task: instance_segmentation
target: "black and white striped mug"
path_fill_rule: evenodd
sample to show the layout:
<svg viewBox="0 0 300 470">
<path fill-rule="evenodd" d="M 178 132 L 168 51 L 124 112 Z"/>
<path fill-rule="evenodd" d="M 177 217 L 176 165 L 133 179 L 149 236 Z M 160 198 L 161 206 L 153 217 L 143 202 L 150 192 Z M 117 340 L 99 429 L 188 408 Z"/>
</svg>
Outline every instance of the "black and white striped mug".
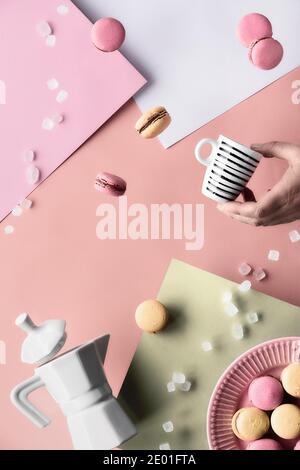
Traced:
<svg viewBox="0 0 300 470">
<path fill-rule="evenodd" d="M 209 198 L 222 203 L 235 200 L 246 186 L 262 157 L 261 154 L 251 149 L 220 134 L 217 140 L 206 138 L 198 142 L 195 148 L 195 156 L 198 162 L 199 162 L 207 167 L 202 186 L 202 194 Z M 207 158 L 201 157 L 201 148 L 206 144 L 210 144 L 212 149 L 210 154 Z"/>
</svg>

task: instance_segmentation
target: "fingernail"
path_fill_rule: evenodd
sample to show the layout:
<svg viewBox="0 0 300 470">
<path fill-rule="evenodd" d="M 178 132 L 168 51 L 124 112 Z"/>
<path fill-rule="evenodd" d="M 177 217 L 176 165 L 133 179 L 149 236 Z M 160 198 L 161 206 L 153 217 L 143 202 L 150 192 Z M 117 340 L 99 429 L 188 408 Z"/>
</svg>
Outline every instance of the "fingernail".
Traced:
<svg viewBox="0 0 300 470">
<path fill-rule="evenodd" d="M 255 143 L 251 145 L 251 149 L 255 150 L 259 150 L 261 148 L 262 144 L 256 143 Z"/>
</svg>

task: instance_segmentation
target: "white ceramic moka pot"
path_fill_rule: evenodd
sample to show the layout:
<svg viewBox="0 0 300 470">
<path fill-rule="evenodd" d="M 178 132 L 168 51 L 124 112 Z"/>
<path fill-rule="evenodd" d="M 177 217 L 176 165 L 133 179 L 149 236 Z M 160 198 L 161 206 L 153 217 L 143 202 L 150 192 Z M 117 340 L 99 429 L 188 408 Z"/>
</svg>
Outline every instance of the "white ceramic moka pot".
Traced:
<svg viewBox="0 0 300 470">
<path fill-rule="evenodd" d="M 37 409 L 28 398 L 29 394 L 40 387 L 45 386 L 52 397 L 59 405 L 67 420 L 74 447 L 78 450 L 105 450 L 117 447 L 123 442 L 129 439 L 136 434 L 136 428 L 113 396 L 103 368 L 110 335 L 106 335 L 71 350 L 37 367 L 33 376 L 15 387 L 11 393 L 11 399 L 14 405 L 37 426 L 44 427 L 50 424 L 50 419 Z M 30 328 L 41 328 L 31 324 Z M 32 322 L 26 318 L 26 322 Z"/>
</svg>

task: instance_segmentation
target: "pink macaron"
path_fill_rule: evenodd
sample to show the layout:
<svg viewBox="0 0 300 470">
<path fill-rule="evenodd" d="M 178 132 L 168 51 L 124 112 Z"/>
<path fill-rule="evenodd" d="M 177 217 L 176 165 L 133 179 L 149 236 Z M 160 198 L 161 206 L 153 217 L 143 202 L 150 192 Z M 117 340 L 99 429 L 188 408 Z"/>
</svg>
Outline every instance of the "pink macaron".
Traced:
<svg viewBox="0 0 300 470">
<path fill-rule="evenodd" d="M 250 442 L 247 447 L 246 450 L 271 450 L 269 451 L 278 450 L 283 450 L 282 445 L 281 447 L 280 443 L 273 439 L 269 439 L 265 438 L 267 439 L 261 439 Z"/>
<path fill-rule="evenodd" d="M 263 376 L 257 378 L 251 382 L 248 391 L 248 397 L 252 404 L 256 407 L 264 411 L 273 410 L 282 403 L 284 395 L 283 388 L 279 380 L 273 377 L 269 376 Z"/>
<path fill-rule="evenodd" d="M 257 13 L 252 13 L 243 17 L 240 21 L 237 27 L 236 33 L 239 40 L 245 47 L 249 48 L 249 58 L 252 63 L 260 69 L 268 70 L 277 66 L 283 58 L 283 48 L 279 41 L 273 39 L 273 35 L 272 26 L 268 18 L 261 14 Z"/>
<path fill-rule="evenodd" d="M 241 43 L 246 47 L 250 47 L 251 43 L 266 37 L 272 37 L 273 33 L 271 24 L 268 18 L 261 14 L 257 13 L 251 13 L 243 17 L 238 24 L 236 32 L 238 38 Z"/>
<path fill-rule="evenodd" d="M 124 41 L 125 37 L 125 30 L 122 24 L 117 20 L 113 18 L 101 18 L 93 25 L 91 35 L 91 39 L 94 45 L 99 49 L 104 52 L 112 52 L 120 48 Z"/>
<path fill-rule="evenodd" d="M 97 191 L 113 196 L 121 196 L 125 193 L 127 184 L 123 179 L 115 175 L 104 172 L 98 174 L 95 180 L 94 186 Z"/>
<path fill-rule="evenodd" d="M 300 450 L 300 440 L 298 440 L 295 445 L 294 448 L 294 450 Z"/>
<path fill-rule="evenodd" d="M 266 38 L 254 43 L 249 49 L 249 58 L 252 63 L 259 68 L 264 70 L 268 70 L 272 69 L 277 66 L 280 62 L 283 56 L 283 48 L 281 44 L 276 40 L 272 38 Z"/>
</svg>

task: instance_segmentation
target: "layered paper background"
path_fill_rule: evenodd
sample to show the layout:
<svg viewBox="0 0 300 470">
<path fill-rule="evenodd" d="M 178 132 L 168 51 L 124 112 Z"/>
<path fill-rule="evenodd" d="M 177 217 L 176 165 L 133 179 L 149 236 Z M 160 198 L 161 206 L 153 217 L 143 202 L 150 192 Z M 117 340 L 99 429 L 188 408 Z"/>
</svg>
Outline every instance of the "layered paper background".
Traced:
<svg viewBox="0 0 300 470">
<path fill-rule="evenodd" d="M 248 145 L 252 142 L 274 140 L 285 140 L 299 143 L 300 106 L 292 103 L 292 82 L 300 78 L 298 69 L 215 120 L 172 148 L 164 150 L 158 140 L 146 141 L 135 134 L 134 125 L 140 113 L 135 103 L 131 101 L 40 186 L 32 194 L 34 206 L 18 218 L 9 216 L 0 226 L 1 339 L 7 343 L 7 365 L 0 365 L 1 383 L 0 411 L 3 424 L 0 428 L 0 446 L 4 449 L 59 449 L 72 448 L 63 415 L 44 389 L 31 397 L 54 420 L 50 426 L 42 430 L 38 429 L 15 409 L 9 399 L 10 390 L 18 383 L 34 373 L 32 366 L 20 364 L 20 347 L 25 335 L 13 324 L 16 317 L 21 311 L 28 311 L 37 323 L 50 318 L 66 318 L 68 337 L 66 348 L 70 348 L 107 332 L 112 335 L 106 363 L 107 374 L 115 393 L 118 393 L 141 335 L 134 322 L 134 311 L 139 301 L 156 296 L 170 261 L 174 257 L 235 281 L 241 280 L 237 268 L 242 261 L 248 261 L 251 265 L 264 267 L 268 272 L 268 279 L 253 286 L 259 290 L 297 305 L 300 301 L 298 277 L 300 263 L 299 246 L 289 242 L 288 231 L 299 227 L 299 223 L 269 228 L 255 228 L 234 222 L 217 211 L 214 203 L 201 196 L 203 170 L 193 157 L 195 142 L 204 137 L 216 137 L 221 133 Z M 93 181 L 99 169 L 117 174 L 128 182 L 128 203 L 203 203 L 205 207 L 205 242 L 202 251 L 186 252 L 182 240 L 99 240 L 96 236 L 96 210 L 100 203 L 107 202 L 117 205 L 118 201 L 101 195 L 94 190 Z M 259 196 L 276 182 L 284 170 L 284 163 L 274 160 L 263 160 L 250 185 Z M 279 249 L 280 261 L 274 264 L 267 260 L 268 249 Z M 12 222 L 16 231 L 10 236 L 3 234 L 3 225 Z"/>
</svg>

